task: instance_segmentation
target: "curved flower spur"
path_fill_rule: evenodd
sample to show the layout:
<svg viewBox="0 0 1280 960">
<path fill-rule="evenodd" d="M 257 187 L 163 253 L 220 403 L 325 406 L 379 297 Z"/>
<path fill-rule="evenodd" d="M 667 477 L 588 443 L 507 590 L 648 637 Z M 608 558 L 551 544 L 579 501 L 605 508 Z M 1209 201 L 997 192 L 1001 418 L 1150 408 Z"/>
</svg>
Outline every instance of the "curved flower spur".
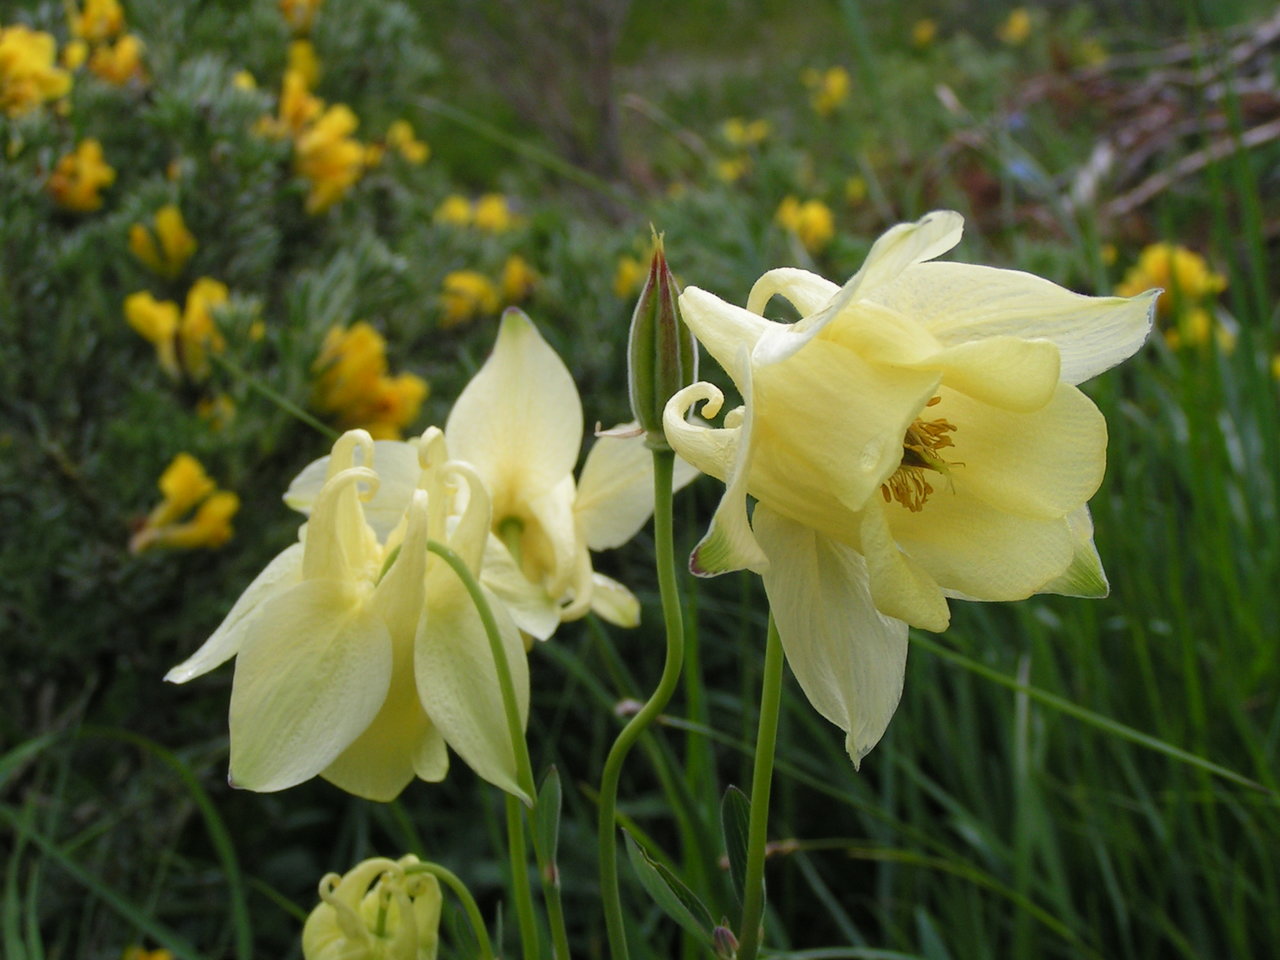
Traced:
<svg viewBox="0 0 1280 960">
<path fill-rule="evenodd" d="M 690 424 L 685 415 L 701 401 L 705 416 L 718 414 L 724 395 L 708 382 L 688 386 L 668 402 L 663 420 L 671 446 L 697 468 L 726 482 L 727 488 L 708 531 L 690 558 L 693 572 L 707 576 L 747 567 L 761 573 L 788 662 L 815 709 L 846 731 L 849 756 L 857 763 L 881 738 L 901 696 L 909 624 L 938 632 L 950 622 L 947 599 L 1016 600 L 1041 592 L 1100 597 L 1109 589 L 1092 538 L 1088 503 L 1105 472 L 1106 424 L 1094 404 L 1075 386 L 1135 353 L 1149 333 L 1157 290 L 1131 298 L 1082 296 L 1027 273 L 975 265 L 929 262 L 959 242 L 963 220 L 956 212 L 940 211 L 890 230 L 874 244 L 863 267 L 842 287 L 800 269 L 774 269 L 757 281 L 743 310 L 695 287 L 680 295 L 681 316 L 736 384 L 744 401 L 717 429 Z M 791 325 L 761 316 L 774 294 L 791 301 L 803 318 Z"/>
</svg>

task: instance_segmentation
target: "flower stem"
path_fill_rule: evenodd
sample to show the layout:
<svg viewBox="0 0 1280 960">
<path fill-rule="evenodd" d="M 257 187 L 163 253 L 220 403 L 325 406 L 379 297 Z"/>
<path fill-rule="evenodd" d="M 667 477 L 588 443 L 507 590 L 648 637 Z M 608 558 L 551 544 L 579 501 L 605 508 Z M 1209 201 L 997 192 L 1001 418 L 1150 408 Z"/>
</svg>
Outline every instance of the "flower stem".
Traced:
<svg viewBox="0 0 1280 960">
<path fill-rule="evenodd" d="M 451 871 L 444 867 L 435 863 L 423 862 L 407 867 L 405 873 L 427 873 L 433 875 L 451 889 L 461 902 L 478 942 L 479 950 L 479 960 L 494 960 L 493 950 L 482 915 L 474 899 L 461 879 Z"/>
<path fill-rule="evenodd" d="M 755 960 L 760 944 L 761 925 L 765 902 L 764 869 L 767 842 L 768 816 L 782 686 L 784 658 L 780 639 L 774 620 L 770 614 L 768 627 L 751 795 L 746 871 L 744 880 L 743 909 L 739 932 L 738 960 Z"/>
<path fill-rule="evenodd" d="M 286 413 L 325 436 L 331 441 L 337 441 L 339 432 L 325 424 L 280 393 L 259 380 L 235 362 L 224 356 L 212 354 L 211 359 L 219 366 L 236 378 L 241 380 L 252 390 L 259 393 Z"/>
<path fill-rule="evenodd" d="M 462 582 L 479 614 L 486 633 L 494 661 L 517 769 L 517 783 L 531 805 L 536 797 L 536 787 L 511 673 L 499 630 L 491 608 L 478 581 L 465 562 L 447 545 L 431 539 L 427 548 L 446 562 Z M 539 960 L 541 951 L 527 866 L 527 845 L 525 840 L 521 799 L 508 793 L 505 798 L 507 830 L 515 900 L 524 957 L 528 960 Z"/>
<path fill-rule="evenodd" d="M 617 870 L 616 815 L 617 794 L 622 765 L 628 752 L 647 727 L 665 707 L 677 686 L 684 655 L 683 623 L 678 593 L 673 545 L 672 494 L 674 455 L 670 450 L 654 450 L 654 519 L 656 566 L 666 632 L 666 656 L 659 684 L 651 697 L 620 732 L 605 761 L 599 797 L 599 852 L 601 876 L 601 894 L 612 960 L 627 960 L 628 954 Z"/>
</svg>

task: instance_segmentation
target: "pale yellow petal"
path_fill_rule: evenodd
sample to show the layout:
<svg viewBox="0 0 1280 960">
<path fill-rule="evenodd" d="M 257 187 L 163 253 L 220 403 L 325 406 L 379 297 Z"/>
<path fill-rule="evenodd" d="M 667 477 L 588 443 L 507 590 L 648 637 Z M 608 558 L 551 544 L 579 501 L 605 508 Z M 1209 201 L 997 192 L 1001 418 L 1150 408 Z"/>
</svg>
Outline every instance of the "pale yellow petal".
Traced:
<svg viewBox="0 0 1280 960">
<path fill-rule="evenodd" d="M 244 639 L 246 628 L 252 617 L 265 603 L 301 581 L 303 545 L 297 542 L 278 554 L 246 589 L 208 640 L 190 658 L 169 670 L 164 679 L 170 682 L 182 683 L 208 672 L 225 662 L 237 653 Z"/>
<path fill-rule="evenodd" d="M 933 632 L 942 632 L 949 624 L 949 608 L 938 581 L 912 557 L 904 553 L 894 541 L 886 514 L 888 510 L 900 509 L 904 513 L 909 512 L 895 503 L 872 502 L 860 516 L 862 553 L 866 562 L 871 595 L 878 610 L 885 615 Z"/>
<path fill-rule="evenodd" d="M 386 700 L 391 677 L 393 649 L 384 623 L 366 606 L 362 594 L 343 581 L 306 580 L 265 604 L 251 622 L 237 659 L 230 707 L 231 779 L 235 786 L 266 792 L 283 789 L 312 778 L 331 764 L 370 724 Z"/>
<path fill-rule="evenodd" d="M 743 366 L 746 361 L 741 349 L 745 346 L 748 356 L 762 336 L 771 330 L 786 330 L 791 324 L 778 324 L 764 319 L 757 314 L 731 304 L 708 292 L 696 287 L 688 287 L 681 294 L 678 300 L 680 315 L 698 340 L 725 370 L 737 385 L 744 375 Z"/>
<path fill-rule="evenodd" d="M 547 492 L 574 470 L 581 444 L 583 416 L 577 389 L 565 365 L 524 314 L 511 308 L 504 314 L 494 351 L 461 393 L 449 416 L 445 431 L 451 457 L 473 464 L 491 493 L 496 521 L 519 512 L 520 505 Z"/>
<path fill-rule="evenodd" d="M 379 478 L 378 488 L 371 498 L 363 502 L 365 518 L 380 540 L 384 541 L 401 519 L 417 486 L 421 470 L 415 443 L 380 440 L 373 442 L 373 467 Z M 291 483 L 283 498 L 287 506 L 304 514 L 309 514 L 326 478 L 331 458 L 326 456 L 309 464 Z"/>
<path fill-rule="evenodd" d="M 675 451 L 697 470 L 723 481 L 727 476 L 736 455 L 739 431 L 735 429 L 714 428 L 702 423 L 689 423 L 685 417 L 699 403 L 706 404 L 700 412 L 703 417 L 714 417 L 722 407 L 725 396 L 718 388 L 708 382 L 698 382 L 680 391 L 670 399 L 664 408 L 663 422 L 665 436 Z"/>
<path fill-rule="evenodd" d="M 1134 354 L 1150 332 L 1158 290 L 1131 298 L 1083 296 L 1046 280 L 1023 272 L 959 263 L 920 263 L 903 272 L 894 282 L 876 289 L 874 300 L 921 321 L 942 343 L 951 345 L 998 336 L 1051 340 L 1060 350 L 1062 380 L 1074 384 L 1087 380 Z"/>
<path fill-rule="evenodd" d="M 819 532 L 758 505 L 754 517 L 755 532 L 771 561 L 762 578 L 789 665 L 808 699 L 821 714 L 846 732 L 846 749 L 856 765 L 881 738 L 900 700 L 908 646 L 908 624 L 880 613 L 872 601 L 865 559 L 852 549 L 822 536 Z"/>
<path fill-rule="evenodd" d="M 507 609 L 519 629 L 540 640 L 546 640 L 553 634 L 561 622 L 558 600 L 549 595 L 542 584 L 531 582 L 521 571 L 507 548 L 497 537 L 489 535 L 481 571 L 481 581 Z"/>
<path fill-rule="evenodd" d="M 397 650 L 411 651 L 425 599 L 425 579 L 427 567 L 428 521 L 427 492 L 419 490 L 415 492 L 406 514 L 407 524 L 391 565 L 382 575 L 373 593 L 371 601 L 373 608 L 386 624 Z M 412 663 L 410 658 L 402 666 L 411 673 Z"/>
<path fill-rule="evenodd" d="M 382 556 L 374 534 L 364 519 L 360 499 L 376 490 L 378 479 L 373 470 L 363 467 L 352 467 L 341 471 L 325 482 L 316 500 L 307 528 L 304 547 L 302 575 L 304 579 L 330 579 L 347 582 L 370 578 L 375 575 Z"/>
<path fill-rule="evenodd" d="M 809 271 L 796 268 L 778 268 L 767 272 L 756 281 L 749 293 L 746 310 L 762 315 L 769 301 L 776 295 L 780 295 L 790 302 L 802 317 L 815 313 L 827 304 L 840 289 L 838 285 Z"/>
<path fill-rule="evenodd" d="M 1109 595 L 1109 584 L 1098 553 L 1093 541 L 1093 525 L 1088 506 L 1083 505 L 1066 517 L 1074 548 L 1072 560 L 1065 572 L 1037 589 L 1035 593 L 1052 593 L 1067 596 L 1089 598 L 1101 598 Z"/>
<path fill-rule="evenodd" d="M 626 628 L 637 627 L 640 621 L 640 602 L 631 591 L 619 582 L 599 573 L 592 573 L 591 610 L 607 622 Z"/>
<path fill-rule="evenodd" d="M 528 501 L 526 508 L 524 531 L 521 539 L 525 569 L 538 571 L 549 594 L 557 597 L 570 587 L 580 547 L 576 519 L 574 515 L 575 485 L 572 475 L 566 475 L 561 482 L 541 495 Z"/>
<path fill-rule="evenodd" d="M 942 371 L 944 384 L 977 400 L 1011 410 L 1032 411 L 1040 409 L 1053 397 L 1060 380 L 1060 356 L 1056 345 L 1047 340 L 1025 340 L 1012 337 L 999 336 L 981 340 L 964 342 L 945 348 L 922 364 Z"/>
</svg>

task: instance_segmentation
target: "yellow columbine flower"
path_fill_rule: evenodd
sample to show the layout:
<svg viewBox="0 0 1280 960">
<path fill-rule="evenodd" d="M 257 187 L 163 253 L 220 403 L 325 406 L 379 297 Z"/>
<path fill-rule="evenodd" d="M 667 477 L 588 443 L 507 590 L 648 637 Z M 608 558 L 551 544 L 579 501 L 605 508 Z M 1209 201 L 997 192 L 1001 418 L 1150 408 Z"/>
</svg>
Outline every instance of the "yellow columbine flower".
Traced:
<svg viewBox="0 0 1280 960">
<path fill-rule="evenodd" d="M 126 298 L 124 305 L 125 317 L 130 327 L 155 347 L 158 363 L 167 374 L 176 379 L 182 375 L 176 352 L 177 337 L 180 321 L 179 307 L 171 301 L 158 301 L 147 291 L 133 293 Z"/>
<path fill-rule="evenodd" d="M 87 212 L 99 209 L 103 203 L 100 191 L 114 183 L 117 172 L 105 161 L 101 144 L 97 139 L 89 138 L 78 143 L 74 151 L 61 157 L 47 183 L 47 190 L 57 204 L 65 209 L 78 212 Z"/>
<path fill-rule="evenodd" d="M 469 322 L 477 317 L 496 313 L 501 305 L 499 290 L 487 276 L 474 270 L 461 270 L 451 272 L 444 277 L 441 297 L 444 310 L 440 325 L 446 329 Z"/>
<path fill-rule="evenodd" d="M 288 49 L 286 70 L 298 74 L 302 79 L 308 89 L 314 88 L 320 77 L 320 62 L 313 45 L 309 40 L 299 39 L 291 42 Z"/>
<path fill-rule="evenodd" d="M 310 31 L 314 18 L 323 0 L 279 0 L 279 6 L 282 14 L 290 29 L 297 33 L 306 33 Z"/>
<path fill-rule="evenodd" d="M 336 326 L 329 331 L 313 368 L 316 375 L 313 391 L 313 406 L 345 428 L 362 428 L 369 431 L 375 439 L 399 439 L 403 430 L 416 419 L 428 391 L 427 382 L 413 374 L 404 373 L 393 379 L 387 375 L 386 342 L 379 332 L 366 322 L 360 321 L 345 330 Z"/>
<path fill-rule="evenodd" d="M 833 66 L 824 71 L 820 71 L 815 68 L 808 68 L 801 73 L 802 82 L 809 88 L 811 106 L 819 116 L 826 117 L 835 113 L 848 98 L 851 82 L 849 74 L 843 67 Z"/>
<path fill-rule="evenodd" d="M 365 147 L 351 136 L 358 126 L 358 119 L 350 108 L 340 103 L 328 108 L 313 124 L 299 134 L 295 142 L 295 168 L 298 174 L 308 180 L 311 186 L 305 205 L 306 212 L 313 215 L 321 213 L 343 198 L 364 172 Z"/>
<path fill-rule="evenodd" d="M 938 28 L 936 20 L 929 18 L 923 18 L 918 20 L 913 24 L 911 32 L 911 42 L 913 47 L 923 50 L 932 45 L 936 38 Z"/>
<path fill-rule="evenodd" d="M 303 960 L 436 960 L 442 900 L 438 880 L 428 872 L 408 872 L 420 862 L 412 854 L 395 861 L 379 858 L 364 861 L 344 875 L 330 874 L 323 878 L 318 889 L 321 903 L 312 910 L 302 931 Z"/>
<path fill-rule="evenodd" d="M 1009 46 L 1019 46 L 1025 43 L 1029 37 L 1032 29 L 1032 19 L 1029 10 L 1025 7 L 1019 7 L 1012 10 L 997 30 L 997 38 L 1003 43 Z"/>
<path fill-rule="evenodd" d="M 834 216 L 830 208 L 820 201 L 813 199 L 801 202 L 795 196 L 787 196 L 778 207 L 775 216 L 776 222 L 795 235 L 810 253 L 818 253 L 826 247 L 835 235 Z"/>
<path fill-rule="evenodd" d="M 386 146 L 397 151 L 408 162 L 415 165 L 420 165 L 426 162 L 430 155 L 430 150 L 427 144 L 417 139 L 412 126 L 406 120 L 397 120 L 392 123 L 388 129 L 386 136 Z"/>
<path fill-rule="evenodd" d="M 123 86 L 134 80 L 143 81 L 145 77 L 141 59 L 144 46 L 140 38 L 133 34 L 125 34 L 112 43 L 100 45 L 94 49 L 88 60 L 88 70 L 105 81 L 118 86 Z"/>
<path fill-rule="evenodd" d="M 137 259 L 160 276 L 172 279 L 178 276 L 197 249 L 196 239 L 186 226 L 180 210 L 176 205 L 168 204 L 159 209 L 154 217 L 154 230 L 141 223 L 135 223 L 130 228 L 128 244 L 130 250 Z"/>
<path fill-rule="evenodd" d="M 477 229 L 492 233 L 500 233 L 508 231 L 518 222 L 504 194 L 489 193 L 483 195 L 476 200 L 472 213 L 471 223 Z"/>
<path fill-rule="evenodd" d="M 490 526 L 490 499 L 470 465 L 445 459 L 443 435 L 432 428 L 417 444 L 377 443 L 363 430 L 342 434 L 328 458 L 304 471 L 308 487 L 319 471 L 319 488 L 303 507 L 311 513 L 301 540 L 280 553 L 245 591 L 216 631 L 190 659 L 169 671 L 165 679 L 182 683 L 236 657 L 230 714 L 232 783 L 262 793 L 286 788 L 320 775 L 351 794 L 389 802 L 415 777 L 438 782 L 448 770 L 447 742 L 480 777 L 527 800 L 516 781 L 516 762 L 484 626 L 462 582 L 448 565 L 427 551 L 428 538 L 447 544 L 474 572 L 480 569 Z M 496 598 L 493 612 L 510 667 L 522 721 L 528 709 L 528 668 L 518 628 Z M 394 517 L 384 508 L 388 498 L 395 501 Z"/>
<path fill-rule="evenodd" d="M 86 0 L 79 11 L 73 5 L 69 6 L 69 27 L 72 36 L 92 44 L 98 44 L 117 36 L 125 29 L 125 20 L 123 10 L 118 0 Z"/>
<path fill-rule="evenodd" d="M 938 632 L 949 624 L 948 598 L 1015 601 L 1040 592 L 1103 596 L 1108 586 L 1094 545 L 1087 501 L 1098 488 L 1105 467 L 1106 425 L 1096 407 L 1076 386 L 1136 352 L 1150 331 L 1156 291 L 1129 299 L 1081 296 L 1026 273 L 965 264 L 930 262 L 960 241 L 961 216 L 945 210 L 890 230 L 875 243 L 863 267 L 842 287 L 800 269 L 774 269 L 757 281 L 743 310 L 697 288 L 686 289 L 679 300 L 683 319 L 731 377 L 745 401 L 717 429 L 686 423 L 686 412 L 703 400 L 705 415 L 716 415 L 724 395 L 710 383 L 693 384 L 671 399 L 664 414 L 667 439 L 690 463 L 726 482 L 726 493 L 691 562 L 696 573 L 711 575 L 746 567 L 760 572 L 791 668 L 816 709 L 846 732 L 846 748 L 856 763 L 880 738 L 899 701 L 907 648 L 907 624 Z M 787 298 L 804 318 L 793 324 L 768 321 L 761 314 L 775 293 Z M 748 520 L 748 495 L 757 502 Z"/>
<path fill-rule="evenodd" d="M 472 205 L 469 199 L 459 194 L 451 194 L 445 198 L 435 211 L 433 216 L 434 222 L 458 226 L 469 226 L 472 220 Z"/>
<path fill-rule="evenodd" d="M 163 473 L 157 485 L 165 499 L 150 514 L 142 527 L 130 539 L 129 550 L 135 554 L 154 548 L 186 549 L 215 548 L 227 542 L 233 535 L 231 520 L 239 509 L 239 498 L 232 492 L 218 490 L 199 462 L 189 454 L 179 453 Z M 184 522 L 181 518 L 194 509 L 196 513 Z"/>
<path fill-rule="evenodd" d="M 531 295 L 539 280 L 538 275 L 527 261 L 517 253 L 507 257 L 503 265 L 500 284 L 503 302 L 507 305 L 515 305 L 521 303 Z"/>
<path fill-rule="evenodd" d="M 44 102 L 65 96 L 71 89 L 72 79 L 68 72 L 55 66 L 56 44 L 52 34 L 32 30 L 21 24 L 0 28 L 0 108 L 10 117 L 20 116 L 34 109 Z"/>
</svg>

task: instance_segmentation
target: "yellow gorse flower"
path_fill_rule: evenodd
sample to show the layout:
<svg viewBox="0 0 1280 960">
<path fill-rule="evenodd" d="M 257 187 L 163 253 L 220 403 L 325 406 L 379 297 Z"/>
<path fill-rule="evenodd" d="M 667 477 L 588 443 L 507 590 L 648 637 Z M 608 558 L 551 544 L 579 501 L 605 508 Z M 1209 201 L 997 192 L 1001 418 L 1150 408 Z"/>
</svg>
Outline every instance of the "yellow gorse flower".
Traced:
<svg viewBox="0 0 1280 960">
<path fill-rule="evenodd" d="M 62 97 L 69 93 L 72 83 L 71 74 L 56 66 L 56 44 L 53 36 L 45 32 L 32 30 L 21 24 L 0 28 L 0 108 L 10 117 L 21 116 L 48 101 Z"/>
<path fill-rule="evenodd" d="M 102 205 L 101 190 L 114 183 L 117 173 L 105 160 L 101 144 L 97 139 L 89 138 L 80 142 L 72 153 L 67 154 L 60 158 L 46 185 L 48 191 L 56 203 L 65 209 L 78 212 L 87 212 L 99 209 Z"/>
<path fill-rule="evenodd" d="M 810 103 L 815 112 L 823 118 L 835 113 L 848 98 L 852 81 L 846 69 L 839 66 L 833 66 L 824 71 L 813 68 L 806 68 L 801 75 L 802 82 L 810 89 Z"/>
<path fill-rule="evenodd" d="M 433 218 L 434 222 L 456 226 L 469 226 L 472 218 L 472 204 L 468 198 L 459 194 L 451 194 L 444 199 L 434 212 Z"/>
<path fill-rule="evenodd" d="M 86 0 L 78 11 L 73 5 L 69 7 L 69 28 L 72 36 L 91 44 L 102 43 L 120 34 L 125 28 L 125 20 L 123 10 L 118 0 Z"/>
<path fill-rule="evenodd" d="M 911 44 L 917 49 L 924 49 L 932 45 L 936 38 L 938 27 L 936 20 L 929 18 L 921 18 L 914 23 L 911 30 Z"/>
<path fill-rule="evenodd" d="M 777 223 L 795 235 L 810 253 L 819 253 L 828 245 L 835 234 L 834 215 L 828 206 L 819 200 L 812 199 L 802 202 L 793 196 L 786 196 L 775 213 L 775 219 Z"/>
<path fill-rule="evenodd" d="M 1009 46 L 1019 46 L 1025 43 L 1031 33 L 1033 24 L 1030 12 L 1026 7 L 1018 7 L 1011 11 L 1007 17 L 998 28 L 996 34 L 998 39 L 1003 43 Z"/>
<path fill-rule="evenodd" d="M 124 305 L 125 318 L 131 328 L 155 347 L 158 363 L 167 374 L 176 379 L 182 375 L 176 352 L 177 336 L 180 323 L 180 313 L 177 304 L 170 301 L 157 301 L 150 292 L 142 291 L 127 296 Z"/>
<path fill-rule="evenodd" d="M 297 71 L 287 70 L 283 78 L 278 107 L 277 118 L 263 117 L 258 126 L 260 131 L 274 137 L 298 137 L 324 110 L 324 102 L 310 93 L 305 77 Z"/>
<path fill-rule="evenodd" d="M 407 120 L 396 120 L 389 126 L 386 136 L 386 146 L 396 151 L 408 162 L 415 165 L 425 164 L 430 155 L 430 150 L 427 144 L 417 139 L 412 126 Z"/>
<path fill-rule="evenodd" d="M 1226 277 L 1213 271 L 1203 257 L 1185 247 L 1168 243 L 1155 243 L 1143 249 L 1136 263 L 1128 271 L 1116 290 L 1118 296 L 1131 296 L 1150 288 L 1159 288 L 1163 291 L 1157 301 L 1157 315 L 1164 329 L 1164 334 L 1171 347 L 1204 345 L 1215 336 L 1221 348 L 1227 350 L 1234 346 L 1234 338 L 1230 332 L 1216 323 L 1211 310 L 1211 301 L 1226 288 Z"/>
<path fill-rule="evenodd" d="M 143 42 L 134 34 L 125 34 L 112 43 L 105 43 L 94 48 L 88 60 L 88 70 L 108 83 L 121 86 L 135 80 L 141 81 L 146 79 L 142 64 Z"/>
<path fill-rule="evenodd" d="M 703 576 L 746 567 L 760 572 L 789 663 L 813 706 L 846 732 L 846 748 L 856 763 L 879 741 L 897 705 L 903 681 L 909 624 L 937 632 L 949 624 L 948 598 L 1013 601 L 1041 592 L 1101 596 L 1108 588 L 1093 540 L 1087 501 L 1097 489 L 1105 469 L 1106 424 L 1078 385 L 1136 352 L 1150 331 L 1156 291 L 1132 298 L 1080 296 L 1027 273 L 933 260 L 960 241 L 961 216 L 945 210 L 890 230 L 874 244 L 863 267 L 842 287 L 802 270 L 787 268 L 767 272 L 753 287 L 744 310 L 697 288 L 686 288 L 679 301 L 683 319 L 731 377 L 745 401 L 717 429 L 685 422 L 689 409 L 704 401 L 704 416 L 718 413 L 724 394 L 710 383 L 694 384 L 671 398 L 664 415 L 667 440 L 690 463 L 726 482 L 726 493 L 690 564 Z M 789 299 L 803 318 L 793 324 L 768 321 L 761 314 L 775 294 Z"/>
<path fill-rule="evenodd" d="M 352 136 L 360 121 L 347 105 L 337 104 L 327 108 L 313 123 L 297 135 L 295 142 L 295 171 L 311 183 L 305 206 L 307 213 L 315 215 L 321 213 L 343 198 L 364 172 L 365 147 Z"/>
<path fill-rule="evenodd" d="M 239 508 L 239 498 L 232 492 L 219 490 L 197 459 L 186 453 L 179 453 L 160 476 L 158 486 L 164 499 L 149 515 L 143 525 L 131 538 L 128 549 L 134 554 L 155 548 L 186 549 L 215 548 L 225 544 L 233 535 L 231 521 Z M 193 509 L 195 514 L 183 520 Z"/>
<path fill-rule="evenodd" d="M 385 338 L 367 322 L 360 321 L 345 329 L 336 327 L 329 331 L 314 366 L 313 405 L 344 428 L 364 428 L 376 439 L 399 439 L 402 433 L 417 417 L 428 392 L 427 382 L 412 373 L 403 373 L 393 378 L 388 375 Z"/>
<path fill-rule="evenodd" d="M 505 260 L 502 268 L 500 285 L 503 302 L 507 305 L 517 305 L 529 297 L 537 285 L 539 277 L 530 264 L 518 254 L 511 254 Z"/>
<path fill-rule="evenodd" d="M 320 62 L 313 44 L 307 39 L 298 39 L 291 42 L 288 49 L 286 72 L 294 72 L 301 77 L 307 88 L 314 88 L 320 77 Z"/>
<path fill-rule="evenodd" d="M 476 200 L 472 211 L 471 222 L 476 229 L 491 233 L 501 233 L 512 229 L 518 221 L 506 197 L 497 193 L 488 193 L 481 196 Z"/>
<path fill-rule="evenodd" d="M 217 327 L 212 310 L 228 300 L 228 289 L 224 284 L 203 276 L 193 284 L 189 291 L 181 315 L 176 304 L 170 301 L 158 301 L 148 292 L 137 292 L 126 298 L 124 306 L 125 318 L 131 328 L 155 347 L 159 364 L 171 377 L 178 378 L 184 371 L 191 380 L 198 382 L 206 379 L 209 373 L 209 353 L 220 354 L 225 350 L 225 339 Z"/>
<path fill-rule="evenodd" d="M 749 121 L 739 117 L 733 117 L 724 121 L 721 127 L 722 134 L 727 143 L 734 147 L 745 148 L 758 145 L 768 137 L 771 127 L 768 121 L 763 119 L 757 119 Z"/>
<path fill-rule="evenodd" d="M 448 273 L 443 279 L 441 297 L 443 312 L 440 325 L 445 328 L 455 327 L 479 317 L 496 313 L 501 305 L 500 293 L 493 281 L 483 274 L 474 270 L 461 270 Z"/>
<path fill-rule="evenodd" d="M 162 207 L 155 213 L 152 229 L 141 223 L 134 223 L 130 228 L 128 243 L 130 251 L 137 259 L 154 272 L 163 277 L 172 279 L 178 276 L 197 249 L 197 241 L 186 225 L 180 209 L 175 205 L 169 204 Z"/>
<path fill-rule="evenodd" d="M 612 286 L 614 294 L 620 299 L 627 299 L 635 295 L 646 278 L 648 271 L 648 266 L 635 256 L 623 255 L 618 258 L 615 269 Z"/>
<path fill-rule="evenodd" d="M 364 861 L 343 876 L 329 874 L 319 883 L 320 904 L 313 909 L 302 931 L 303 960 L 436 960 L 442 899 L 438 881 L 429 873 L 409 871 L 420 861 L 412 854 L 394 861 L 380 857 Z"/>
</svg>

